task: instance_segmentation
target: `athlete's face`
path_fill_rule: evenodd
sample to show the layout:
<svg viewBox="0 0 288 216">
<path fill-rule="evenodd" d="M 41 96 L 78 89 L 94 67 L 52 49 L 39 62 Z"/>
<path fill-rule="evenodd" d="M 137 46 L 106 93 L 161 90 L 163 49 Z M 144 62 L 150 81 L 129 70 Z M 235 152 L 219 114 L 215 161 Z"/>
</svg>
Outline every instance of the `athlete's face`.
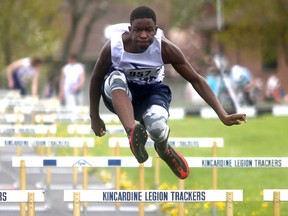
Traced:
<svg viewBox="0 0 288 216">
<path fill-rule="evenodd" d="M 149 46 L 153 43 L 154 37 L 156 33 L 157 29 L 157 27 L 152 19 L 148 18 L 142 18 L 140 19 L 136 19 L 132 22 L 131 27 L 129 27 L 130 34 L 134 45 L 137 50 L 136 51 L 142 52 L 148 49 Z"/>
</svg>

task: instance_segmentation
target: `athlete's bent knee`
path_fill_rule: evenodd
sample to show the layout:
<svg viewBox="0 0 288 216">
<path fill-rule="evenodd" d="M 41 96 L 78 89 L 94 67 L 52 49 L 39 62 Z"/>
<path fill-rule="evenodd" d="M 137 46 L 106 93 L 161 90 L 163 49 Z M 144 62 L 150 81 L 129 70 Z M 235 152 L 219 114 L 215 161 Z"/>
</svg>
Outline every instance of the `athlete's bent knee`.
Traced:
<svg viewBox="0 0 288 216">
<path fill-rule="evenodd" d="M 151 139 L 155 141 L 156 142 L 161 142 L 167 139 L 167 138 L 169 134 L 169 127 L 167 124 L 168 113 L 166 109 L 158 105 L 152 105 L 143 115 L 143 119 L 145 126 L 147 130 L 150 135 Z"/>
<path fill-rule="evenodd" d="M 111 99 L 112 97 L 112 91 L 117 90 L 122 90 L 126 92 L 130 99 L 132 98 L 131 95 L 130 91 L 128 87 L 127 81 L 125 76 L 124 73 L 121 72 L 116 70 L 116 71 L 111 72 L 107 79 L 105 81 L 104 87 L 104 91 L 107 97 Z"/>
</svg>

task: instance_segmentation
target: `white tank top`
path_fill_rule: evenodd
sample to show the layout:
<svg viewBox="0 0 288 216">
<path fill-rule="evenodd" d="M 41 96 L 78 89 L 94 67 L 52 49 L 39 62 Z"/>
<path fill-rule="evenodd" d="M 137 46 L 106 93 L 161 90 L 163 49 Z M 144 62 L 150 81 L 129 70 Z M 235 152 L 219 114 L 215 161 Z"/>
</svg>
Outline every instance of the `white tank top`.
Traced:
<svg viewBox="0 0 288 216">
<path fill-rule="evenodd" d="M 117 24 L 112 26 L 111 41 L 111 45 L 112 67 L 115 69 L 120 71 L 124 73 L 128 82 L 140 85 L 162 83 L 164 78 L 164 64 L 162 59 L 161 50 L 161 39 L 164 35 L 162 30 L 158 29 L 153 42 L 145 52 L 141 53 L 130 53 L 125 51 L 122 39 L 123 32 L 128 32 L 129 23 L 123 23 L 121 24 Z"/>
</svg>

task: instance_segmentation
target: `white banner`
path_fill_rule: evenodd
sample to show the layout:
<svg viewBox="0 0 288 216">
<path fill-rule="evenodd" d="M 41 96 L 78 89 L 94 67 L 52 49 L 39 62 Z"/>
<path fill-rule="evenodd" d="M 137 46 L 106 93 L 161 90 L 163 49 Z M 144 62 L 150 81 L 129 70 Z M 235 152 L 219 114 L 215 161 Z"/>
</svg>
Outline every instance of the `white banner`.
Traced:
<svg viewBox="0 0 288 216">
<path fill-rule="evenodd" d="M 73 195 L 76 191 L 80 193 L 80 201 L 83 202 L 223 202 L 227 201 L 227 192 L 233 192 L 233 201 L 243 201 L 243 190 L 64 190 L 64 201 L 69 202 L 73 202 Z"/>
</svg>

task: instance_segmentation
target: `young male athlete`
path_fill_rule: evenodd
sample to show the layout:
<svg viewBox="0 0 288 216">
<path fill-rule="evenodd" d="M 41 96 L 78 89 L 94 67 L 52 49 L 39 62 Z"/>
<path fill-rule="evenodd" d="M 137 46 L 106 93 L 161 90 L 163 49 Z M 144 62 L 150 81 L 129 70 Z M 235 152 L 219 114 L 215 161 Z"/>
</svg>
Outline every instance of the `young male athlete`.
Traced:
<svg viewBox="0 0 288 216">
<path fill-rule="evenodd" d="M 178 47 L 164 37 L 163 32 L 156 26 L 156 16 L 154 12 L 151 8 L 145 6 L 141 6 L 133 10 L 130 17 L 130 24 L 120 24 L 116 25 L 110 39 L 103 47 L 92 73 L 90 87 L 90 108 L 91 126 L 96 136 L 104 136 L 106 131 L 105 124 L 99 114 L 99 105 L 101 94 L 105 104 L 109 110 L 117 114 L 121 122 L 127 133 L 131 150 L 139 163 L 143 163 L 149 158 L 145 148 L 145 144 L 148 136 L 147 131 L 154 142 L 155 149 L 159 155 L 167 164 L 178 178 L 185 179 L 189 173 L 189 168 L 185 159 L 168 144 L 168 140 L 170 128 L 167 124 L 171 94 L 169 87 L 163 83 L 164 75 L 164 64 L 171 64 L 178 73 L 189 82 L 190 82 L 203 99 L 214 109 L 223 123 L 228 126 L 236 124 L 237 125 L 246 120 L 245 114 L 236 114 L 228 115 L 216 98 L 204 78 L 199 75 L 186 60 L 183 54 Z"/>
</svg>

